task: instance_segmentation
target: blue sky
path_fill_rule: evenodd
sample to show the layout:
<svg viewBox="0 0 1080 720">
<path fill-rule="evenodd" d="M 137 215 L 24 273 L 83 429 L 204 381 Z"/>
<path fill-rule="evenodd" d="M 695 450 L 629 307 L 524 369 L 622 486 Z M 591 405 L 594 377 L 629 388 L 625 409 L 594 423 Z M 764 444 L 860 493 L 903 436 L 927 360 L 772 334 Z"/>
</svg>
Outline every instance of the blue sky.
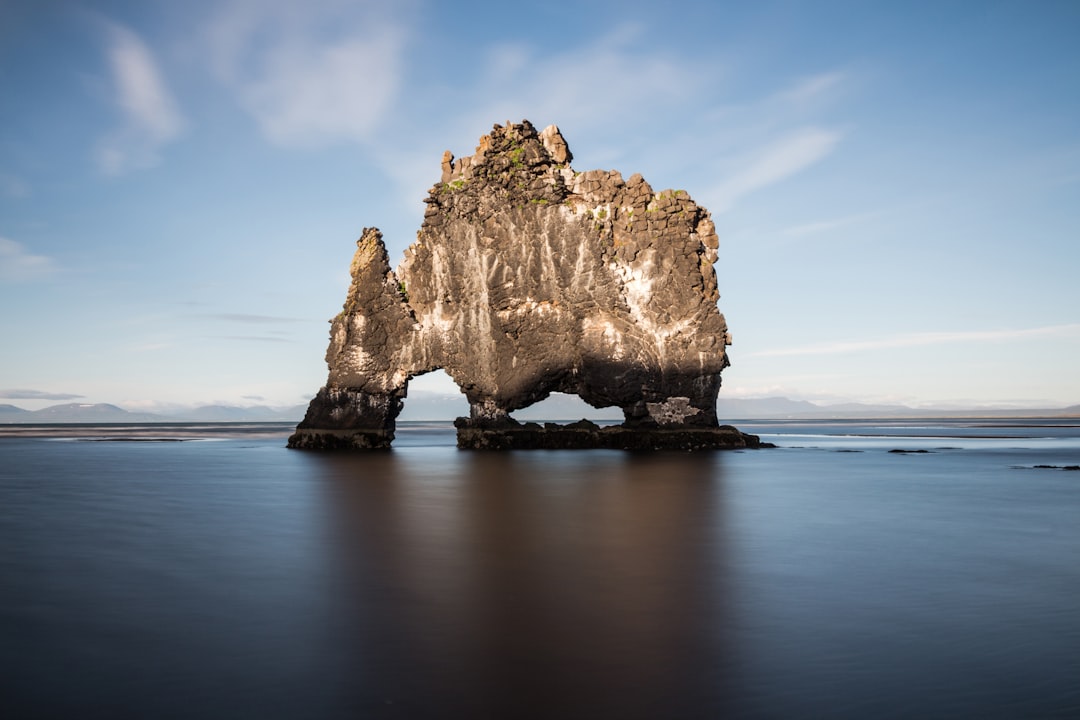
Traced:
<svg viewBox="0 0 1080 720">
<path fill-rule="evenodd" d="M 575 155 L 574 168 L 641 172 L 655 188 L 681 188 L 712 211 L 720 239 L 720 304 L 735 338 L 721 393 L 735 398 L 779 395 L 816 401 L 1054 405 L 1080 404 L 1080 82 L 1080 4 L 1073 2 L 683 2 L 669 9 L 652 1 L 514 3 L 386 1 L 63 2 L 9 0 L 0 6 L 0 400 L 32 409 L 63 401 L 112 402 L 134 410 L 209 403 L 291 405 L 307 401 L 324 381 L 328 320 L 342 307 L 355 240 L 366 225 L 382 228 L 395 265 L 419 228 L 427 189 L 438 180 L 442 151 L 471 155 L 479 136 L 507 120 L 559 125 Z"/>
</svg>

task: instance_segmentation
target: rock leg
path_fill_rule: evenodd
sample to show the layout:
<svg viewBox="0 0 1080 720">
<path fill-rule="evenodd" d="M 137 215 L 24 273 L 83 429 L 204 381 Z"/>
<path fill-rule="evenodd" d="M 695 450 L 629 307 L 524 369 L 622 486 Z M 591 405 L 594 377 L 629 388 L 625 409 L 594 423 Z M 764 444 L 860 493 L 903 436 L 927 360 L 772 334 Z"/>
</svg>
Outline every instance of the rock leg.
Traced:
<svg viewBox="0 0 1080 720">
<path fill-rule="evenodd" d="M 354 389 L 323 387 L 311 402 L 305 417 L 288 441 L 288 448 L 309 449 L 388 449 L 394 438 L 395 421 L 404 403 L 398 393 L 374 394 Z"/>
</svg>

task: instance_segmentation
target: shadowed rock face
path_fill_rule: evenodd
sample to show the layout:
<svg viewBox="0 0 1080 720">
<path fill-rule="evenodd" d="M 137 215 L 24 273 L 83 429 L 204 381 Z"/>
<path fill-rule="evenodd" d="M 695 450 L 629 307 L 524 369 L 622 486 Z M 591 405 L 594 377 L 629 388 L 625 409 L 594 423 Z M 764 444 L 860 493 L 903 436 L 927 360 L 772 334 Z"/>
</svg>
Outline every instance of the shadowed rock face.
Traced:
<svg viewBox="0 0 1080 720">
<path fill-rule="evenodd" d="M 715 405 L 730 336 L 719 310 L 714 261 L 718 244 L 711 216 L 682 190 L 655 192 L 639 174 L 624 180 L 618 172 L 572 170 L 570 149 L 554 125 L 539 133 L 527 122 L 497 126 L 481 139 L 474 155 L 456 159 L 444 153 L 441 181 L 430 190 L 423 225 L 397 272 L 391 270 L 379 230 L 365 228 L 351 265 L 352 281 L 343 312 L 333 320 L 326 360 L 331 372 L 288 445 L 307 448 L 388 448 L 410 378 L 441 367 L 460 386 L 470 402 L 470 418 L 458 419 L 459 445 L 473 447 L 559 447 L 563 435 L 575 446 L 667 446 L 647 439 L 684 429 L 706 438 L 718 428 Z M 508 414 L 557 392 L 576 394 L 595 407 L 619 406 L 626 416 L 622 429 L 603 440 L 581 440 L 582 432 L 552 428 L 525 431 Z M 717 433 L 715 446 L 736 446 L 753 441 L 729 428 Z"/>
</svg>

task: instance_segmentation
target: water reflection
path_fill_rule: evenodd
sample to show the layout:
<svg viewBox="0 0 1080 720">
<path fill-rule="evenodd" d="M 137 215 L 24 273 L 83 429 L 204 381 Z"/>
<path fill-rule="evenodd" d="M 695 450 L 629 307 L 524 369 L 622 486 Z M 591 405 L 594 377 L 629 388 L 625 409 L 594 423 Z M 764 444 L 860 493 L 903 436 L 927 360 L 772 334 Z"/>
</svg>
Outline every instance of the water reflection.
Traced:
<svg viewBox="0 0 1080 720">
<path fill-rule="evenodd" d="M 729 606 L 720 583 L 710 582 L 725 563 L 723 484 L 717 457 L 704 455 L 633 456 L 622 453 L 547 453 L 542 464 L 528 453 L 460 453 L 448 448 L 419 455 L 323 456 L 316 459 L 322 478 L 341 600 L 346 605 L 335 628 L 355 675 L 338 679 L 356 707 L 376 707 L 410 717 L 453 713 L 493 716 L 654 717 L 678 715 L 679 708 L 722 707 L 726 650 L 721 642 Z"/>
<path fill-rule="evenodd" d="M 1080 578 L 1077 474 L 1035 466 L 1080 464 L 1080 438 L 1064 449 L 984 447 L 900 456 L 864 445 L 858 453 L 790 449 L 709 455 L 632 455 L 606 452 L 464 453 L 454 450 L 452 429 L 421 428 L 395 453 L 354 455 L 285 452 L 280 441 L 243 440 L 203 443 L 88 443 L 9 438 L 0 445 L 0 677 L 0 715 L 7 717 L 633 717 L 736 718 L 1080 717 Z"/>
</svg>

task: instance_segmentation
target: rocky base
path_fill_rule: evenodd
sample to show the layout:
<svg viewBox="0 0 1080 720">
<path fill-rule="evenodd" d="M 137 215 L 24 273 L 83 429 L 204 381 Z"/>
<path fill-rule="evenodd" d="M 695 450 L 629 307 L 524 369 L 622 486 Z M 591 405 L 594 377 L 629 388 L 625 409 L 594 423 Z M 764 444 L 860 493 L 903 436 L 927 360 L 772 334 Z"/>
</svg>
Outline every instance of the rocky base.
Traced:
<svg viewBox="0 0 1080 720">
<path fill-rule="evenodd" d="M 457 429 L 457 446 L 462 449 L 486 450 L 533 449 L 610 449 L 644 451 L 669 450 L 690 451 L 732 449 L 753 449 L 776 447 L 770 443 L 761 443 L 759 436 L 743 433 L 731 426 L 678 428 L 609 426 L 602 427 L 585 420 L 567 425 L 527 423 L 493 426 L 476 423 L 467 418 L 459 418 L 454 422 Z"/>
<path fill-rule="evenodd" d="M 371 430 L 350 430 L 316 429 L 307 428 L 299 429 L 288 439 L 287 447 L 293 449 L 322 450 L 377 450 L 390 449 L 394 436 L 393 431 Z"/>
</svg>

